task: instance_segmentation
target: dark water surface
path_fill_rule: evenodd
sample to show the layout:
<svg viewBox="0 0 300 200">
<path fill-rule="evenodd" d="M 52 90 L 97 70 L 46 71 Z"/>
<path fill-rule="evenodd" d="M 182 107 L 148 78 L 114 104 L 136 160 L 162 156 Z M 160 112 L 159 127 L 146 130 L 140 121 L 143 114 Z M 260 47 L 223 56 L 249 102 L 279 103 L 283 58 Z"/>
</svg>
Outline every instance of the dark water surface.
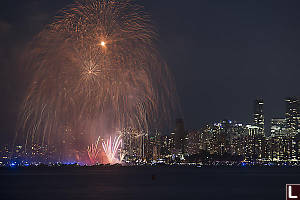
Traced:
<svg viewBox="0 0 300 200">
<path fill-rule="evenodd" d="M 131 168 L 120 167 L 122 168 L 110 168 L 88 169 L 83 168 L 75 169 L 4 169 L 0 170 L 0 199 L 25 199 L 32 200 L 36 199 L 47 200 L 65 200 L 70 199 L 75 200 L 79 199 L 85 200 L 94 199 L 92 200 L 113 199 L 127 200 L 136 199 L 142 200 L 166 199 L 193 199 L 206 200 L 210 199 L 247 200 L 285 199 L 285 183 L 300 183 L 300 169 L 281 168 L 283 169 L 273 168 L 266 169 L 264 168 L 224 168 L 220 169 L 212 168 Z"/>
</svg>

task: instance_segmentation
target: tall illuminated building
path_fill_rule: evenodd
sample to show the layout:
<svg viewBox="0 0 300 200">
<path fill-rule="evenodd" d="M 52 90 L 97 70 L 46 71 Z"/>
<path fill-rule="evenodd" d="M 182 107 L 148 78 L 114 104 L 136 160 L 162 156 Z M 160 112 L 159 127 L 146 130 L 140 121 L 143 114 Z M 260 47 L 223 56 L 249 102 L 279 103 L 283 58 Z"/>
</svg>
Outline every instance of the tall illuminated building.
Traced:
<svg viewBox="0 0 300 200">
<path fill-rule="evenodd" d="M 263 132 L 261 132 L 261 128 L 257 126 L 247 125 L 246 126 L 246 133 L 244 138 L 243 139 L 245 150 L 245 158 L 251 160 L 262 159 L 264 155 L 264 150 L 263 146 L 264 138 Z"/>
<path fill-rule="evenodd" d="M 264 110 L 263 112 L 264 103 L 263 99 L 256 99 L 254 102 L 254 125 L 260 128 L 260 130 L 264 135 Z"/>
<path fill-rule="evenodd" d="M 179 118 L 181 119 L 176 119 L 175 137 L 175 147 L 177 150 L 182 152 L 182 154 L 184 150 L 182 149 L 184 148 L 185 134 L 184 123 L 183 119 Z"/>
<path fill-rule="evenodd" d="M 286 111 L 285 115 L 287 127 L 289 129 L 293 132 L 297 132 L 300 128 L 300 99 L 296 97 L 290 97 L 285 99 L 286 103 Z"/>
<path fill-rule="evenodd" d="M 271 119 L 271 136 L 286 136 L 287 131 L 286 130 L 286 120 L 284 119 Z"/>
<path fill-rule="evenodd" d="M 271 147 L 270 150 L 270 154 L 268 158 L 274 161 L 287 161 L 287 160 L 292 158 L 295 153 L 293 153 L 293 150 L 292 141 L 288 134 L 288 132 L 286 128 L 286 120 L 284 119 L 271 119 L 271 134 L 269 138 L 270 143 Z"/>
<path fill-rule="evenodd" d="M 123 150 L 126 155 L 125 157 L 125 161 L 132 162 L 140 161 L 145 159 L 148 155 L 148 151 L 150 142 L 149 143 L 148 133 L 145 133 L 136 129 L 131 128 L 127 128 L 127 129 L 122 130 Z"/>
</svg>

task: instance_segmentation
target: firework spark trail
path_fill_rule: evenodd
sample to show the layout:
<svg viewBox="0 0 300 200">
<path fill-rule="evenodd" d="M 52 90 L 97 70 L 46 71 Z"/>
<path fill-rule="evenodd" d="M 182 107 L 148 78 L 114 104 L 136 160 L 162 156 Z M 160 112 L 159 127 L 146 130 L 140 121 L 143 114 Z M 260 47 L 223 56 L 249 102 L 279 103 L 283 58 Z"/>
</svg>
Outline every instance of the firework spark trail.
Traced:
<svg viewBox="0 0 300 200">
<path fill-rule="evenodd" d="M 102 145 L 110 164 L 120 163 L 122 158 L 122 156 L 118 156 L 120 157 L 120 160 L 116 158 L 117 156 L 118 151 L 122 145 L 121 135 L 119 136 L 114 138 L 113 143 L 111 137 L 106 141 L 103 142 Z"/>
<path fill-rule="evenodd" d="M 174 99 L 176 99 L 176 91 L 167 66 L 156 49 L 155 44 L 157 35 L 148 15 L 144 13 L 143 9 L 130 0 L 76 0 L 73 4 L 60 12 L 53 23 L 46 27 L 31 43 L 25 53 L 23 67 L 30 75 L 30 81 L 23 105 L 20 111 L 19 130 L 28 143 L 50 143 L 55 144 L 59 141 L 63 141 L 67 134 L 64 127 L 69 127 L 74 137 L 79 137 L 84 130 L 86 134 L 91 134 L 89 121 L 97 121 L 108 126 L 98 128 L 102 131 L 99 135 L 129 127 L 141 130 L 146 130 L 151 126 L 158 126 L 169 121 L 170 113 L 174 107 Z M 95 135 L 88 135 L 90 139 Z"/>
<path fill-rule="evenodd" d="M 101 163 L 99 162 L 99 158 L 101 151 L 100 138 L 99 136 L 95 144 L 90 145 L 88 148 L 88 155 L 90 160 L 92 164 Z"/>
</svg>

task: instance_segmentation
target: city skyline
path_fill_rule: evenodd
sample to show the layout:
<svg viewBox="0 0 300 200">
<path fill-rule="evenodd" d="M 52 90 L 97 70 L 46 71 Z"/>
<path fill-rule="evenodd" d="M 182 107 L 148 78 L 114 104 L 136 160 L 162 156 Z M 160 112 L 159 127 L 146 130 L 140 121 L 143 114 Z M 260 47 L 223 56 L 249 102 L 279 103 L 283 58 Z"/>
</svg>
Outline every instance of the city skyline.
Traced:
<svg viewBox="0 0 300 200">
<path fill-rule="evenodd" d="M 248 123 L 226 119 L 206 124 L 204 126 L 191 129 L 185 128 L 183 119 L 176 119 L 173 130 L 167 134 L 158 130 L 153 131 L 147 130 L 143 131 L 136 129 L 122 129 L 113 140 L 110 135 L 109 140 L 99 136 L 95 144 L 88 147 L 88 158 L 78 160 L 78 153 L 85 154 L 84 148 L 78 152 L 71 149 L 65 148 L 64 153 L 59 153 L 63 150 L 51 145 L 34 143 L 26 147 L 27 144 L 20 143 L 0 145 L 0 165 L 24 165 L 44 163 L 45 164 L 52 164 L 57 162 L 64 163 L 78 163 L 82 165 L 87 164 L 95 165 L 99 163 L 106 164 L 107 162 L 113 164 L 119 163 L 134 164 L 153 164 L 158 163 L 165 164 L 188 163 L 192 161 L 195 163 L 203 162 L 207 165 L 214 165 L 224 161 L 232 161 L 238 165 L 242 162 L 253 162 L 257 164 L 265 164 L 269 162 L 296 162 L 300 161 L 300 98 L 293 97 L 285 98 L 286 106 L 285 118 L 272 118 L 270 122 L 270 129 L 266 129 L 264 117 L 264 103 L 263 99 L 255 99 L 253 102 L 253 112 L 248 115 L 252 115 L 252 123 Z M 70 147 L 78 145 L 70 131 L 70 134 L 63 145 L 66 147 Z M 111 156 L 108 160 L 104 159 L 104 151 Z M 202 156 L 207 155 L 207 160 Z"/>
<path fill-rule="evenodd" d="M 145 6 L 146 11 L 150 12 L 160 35 L 160 49 L 175 77 L 177 87 L 182 108 L 182 116 L 185 120 L 185 127 L 190 128 L 198 127 L 204 124 L 225 118 L 251 122 L 251 117 L 247 114 L 252 111 L 251 103 L 253 99 L 263 98 L 265 103 L 265 118 L 267 125 L 272 118 L 283 116 L 285 111 L 283 99 L 289 96 L 300 96 L 298 88 L 299 61 L 297 53 L 300 45 L 297 39 L 300 34 L 297 26 L 299 22 L 298 11 L 299 2 L 293 1 L 287 2 L 273 1 L 270 8 L 268 4 L 255 2 L 239 3 L 229 1 L 225 4 L 220 1 L 198 2 L 193 6 L 183 4 L 179 1 L 166 1 L 158 3 L 150 1 L 137 2 Z M 33 0 L 15 4 L 9 0 L 2 3 L 0 16 L 1 60 L 1 95 L 1 139 L 7 141 L 12 139 L 15 131 L 16 118 L 20 102 L 24 94 L 24 86 L 26 82 L 26 75 L 20 74 L 15 66 L 19 62 L 18 58 L 24 47 L 51 19 L 57 11 L 71 2 L 71 0 L 38 2 Z"/>
</svg>

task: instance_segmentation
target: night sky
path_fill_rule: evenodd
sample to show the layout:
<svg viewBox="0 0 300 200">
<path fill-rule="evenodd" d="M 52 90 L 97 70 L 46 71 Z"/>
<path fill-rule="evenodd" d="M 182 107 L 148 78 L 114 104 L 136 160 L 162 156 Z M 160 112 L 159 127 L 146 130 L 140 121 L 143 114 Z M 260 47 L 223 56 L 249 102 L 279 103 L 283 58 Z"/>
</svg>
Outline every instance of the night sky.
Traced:
<svg viewBox="0 0 300 200">
<path fill-rule="evenodd" d="M 200 128 L 202 124 L 228 119 L 248 123 L 252 123 L 253 102 L 254 98 L 263 98 L 265 102 L 266 123 L 272 118 L 284 116 L 285 106 L 283 99 L 288 96 L 300 96 L 300 4 L 299 0 L 280 1 L 272 0 L 268 1 L 242 0 L 231 1 L 217 0 L 182 1 L 176 0 L 138 0 L 139 4 L 144 5 L 147 12 L 151 15 L 160 35 L 159 42 L 160 51 L 167 62 L 175 77 L 185 123 L 187 129 Z M 51 19 L 59 10 L 72 2 L 71 0 L 1 0 L 0 13 L 0 88 L 1 100 L 0 107 L 1 111 L 0 120 L 0 143 L 9 142 L 13 137 L 17 114 L 26 86 L 26 79 L 17 67 L 21 53 L 26 45 Z"/>
</svg>

